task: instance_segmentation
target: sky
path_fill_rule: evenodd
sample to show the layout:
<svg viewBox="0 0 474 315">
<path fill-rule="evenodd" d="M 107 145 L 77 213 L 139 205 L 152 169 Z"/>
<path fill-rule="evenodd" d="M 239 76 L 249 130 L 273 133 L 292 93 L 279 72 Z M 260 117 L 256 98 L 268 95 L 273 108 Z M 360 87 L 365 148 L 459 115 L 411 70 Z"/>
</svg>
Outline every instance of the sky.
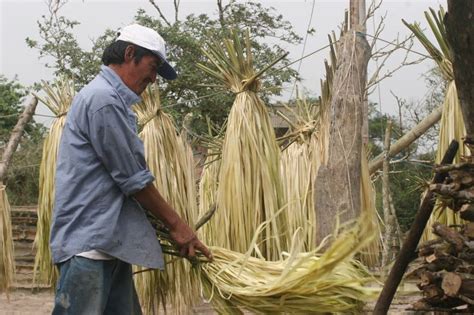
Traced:
<svg viewBox="0 0 474 315">
<path fill-rule="evenodd" d="M 41 15 L 48 14 L 46 0 L 0 0 L 0 74 L 10 79 L 16 78 L 21 84 L 28 86 L 38 81 L 52 79 L 52 71 L 44 66 L 46 59 L 39 59 L 39 51 L 27 47 L 25 38 L 39 39 L 39 35 L 37 21 L 41 19 Z M 260 2 L 267 7 L 272 7 L 293 25 L 295 32 L 304 38 L 308 29 L 315 28 L 315 34 L 307 38 L 306 44 L 282 46 L 289 51 L 289 60 L 295 60 L 327 45 L 327 34 L 334 30 L 338 30 L 344 15 L 344 10 L 348 8 L 349 0 L 320 1 L 304 0 L 285 1 L 268 0 Z M 75 34 L 81 46 L 85 49 L 91 48 L 91 40 L 102 35 L 106 28 L 117 29 L 131 23 L 138 9 L 144 9 L 147 13 L 157 16 L 157 12 L 148 0 L 70 0 L 60 9 L 60 14 L 70 19 L 79 21 L 81 24 L 75 28 Z M 382 104 L 378 107 L 385 113 L 395 114 L 397 110 L 396 101 L 392 93 L 410 102 L 419 103 L 428 91 L 423 77 L 435 64 L 430 60 L 426 60 L 419 64 L 402 68 L 390 78 L 383 80 L 375 91 L 369 96 L 369 100 Z M 446 6 L 446 0 L 384 0 L 373 21 L 369 20 L 367 26 L 367 34 L 372 35 L 381 17 L 385 15 L 385 26 L 380 38 L 389 41 L 407 36 L 410 32 L 401 22 L 402 18 L 410 22 L 419 21 L 423 28 L 428 28 L 423 12 L 430 7 L 437 8 L 441 5 Z M 299 86 L 310 94 L 319 95 L 319 81 L 325 74 L 323 63 L 329 52 L 325 49 L 293 64 L 293 68 L 300 70 L 300 74 L 303 79 Z M 192 13 L 196 14 L 205 13 L 212 15 L 217 15 L 216 1 L 204 0 L 180 0 L 179 18 L 183 18 Z M 405 51 L 400 50 L 387 61 L 385 71 L 395 68 L 405 56 Z M 160 4 L 165 15 L 172 20 L 174 16 L 173 1 L 169 0 L 155 1 Z M 284 85 L 284 92 L 280 100 L 288 100 L 294 90 L 294 83 Z M 412 50 L 425 54 L 424 48 L 416 42 Z M 372 60 L 369 64 L 369 78 L 377 65 Z M 408 59 L 413 61 L 420 56 L 410 52 Z M 45 107 L 39 107 L 37 113 L 49 114 Z M 377 41 L 377 47 L 384 45 L 382 41 Z M 367 0 L 367 8 L 372 0 Z"/>
</svg>

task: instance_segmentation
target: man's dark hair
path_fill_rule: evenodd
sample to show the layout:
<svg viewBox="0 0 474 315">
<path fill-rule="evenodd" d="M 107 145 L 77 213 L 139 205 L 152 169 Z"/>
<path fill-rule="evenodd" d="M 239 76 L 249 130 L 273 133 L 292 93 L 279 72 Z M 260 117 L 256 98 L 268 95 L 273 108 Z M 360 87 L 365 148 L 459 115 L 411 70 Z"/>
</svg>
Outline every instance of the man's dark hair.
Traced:
<svg viewBox="0 0 474 315">
<path fill-rule="evenodd" d="M 126 47 L 130 45 L 134 46 L 135 50 L 134 60 L 137 64 L 145 55 L 156 55 L 150 51 L 140 46 L 135 45 L 135 44 L 120 40 L 115 41 L 105 48 L 102 56 L 102 60 L 103 64 L 107 66 L 111 64 L 122 64 L 124 61 L 124 56 Z"/>
</svg>

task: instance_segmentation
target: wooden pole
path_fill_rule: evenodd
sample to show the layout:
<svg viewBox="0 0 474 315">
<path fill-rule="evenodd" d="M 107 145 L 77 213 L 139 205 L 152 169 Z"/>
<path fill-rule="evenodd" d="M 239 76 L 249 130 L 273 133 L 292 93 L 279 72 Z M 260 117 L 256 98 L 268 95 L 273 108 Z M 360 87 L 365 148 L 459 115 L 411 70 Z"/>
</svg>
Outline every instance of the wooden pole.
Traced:
<svg viewBox="0 0 474 315">
<path fill-rule="evenodd" d="M 33 97 L 28 106 L 26 106 L 12 132 L 8 143 L 5 148 L 2 158 L 0 162 L 0 183 L 2 182 L 5 176 L 10 163 L 14 152 L 15 152 L 22 135 L 25 127 L 32 117 L 37 105 L 38 101 L 37 97 Z"/>
<path fill-rule="evenodd" d="M 389 178 L 390 164 L 389 166 L 390 159 L 389 154 L 391 142 L 391 137 L 392 121 L 390 118 L 387 122 L 387 126 L 385 131 L 384 152 L 385 157 L 383 163 L 382 187 L 383 201 L 383 217 L 385 228 L 385 233 L 384 244 L 385 246 L 382 258 L 382 266 L 386 266 L 387 261 L 391 261 L 393 248 L 392 247 L 394 228 L 395 228 L 391 219 L 391 209 L 390 205 L 391 201 L 390 195 Z"/>
<path fill-rule="evenodd" d="M 418 211 L 416 215 L 407 237 L 393 266 L 389 275 L 385 282 L 383 289 L 375 306 L 373 314 L 378 315 L 387 314 L 389 308 L 399 284 L 405 272 L 408 265 L 412 259 L 422 234 L 433 210 L 435 202 L 434 193 L 429 190 L 426 190 Z M 453 140 L 447 150 L 442 160 L 441 164 L 451 164 L 455 156 L 459 146 L 457 141 Z M 435 173 L 432 183 L 434 184 L 443 182 L 447 175 L 446 173 Z"/>
<path fill-rule="evenodd" d="M 408 132 L 401 138 L 392 145 L 389 152 L 389 157 L 392 157 L 399 153 L 420 137 L 422 135 L 430 128 L 441 119 L 442 111 L 443 107 L 439 105 L 431 114 L 424 118 L 421 122 Z M 372 174 L 382 167 L 384 157 L 384 153 L 382 153 L 369 162 L 369 173 Z"/>
<path fill-rule="evenodd" d="M 361 33 L 363 37 L 365 37 L 366 29 L 366 4 L 365 0 L 350 0 L 350 29 Z M 364 88 L 363 95 L 363 100 L 361 104 L 362 108 L 362 127 L 361 131 L 362 143 L 364 146 L 368 144 L 369 140 L 368 115 L 368 105 L 367 92 Z M 361 83 L 366 86 L 367 82 L 366 75 L 365 77 L 365 81 Z"/>
</svg>

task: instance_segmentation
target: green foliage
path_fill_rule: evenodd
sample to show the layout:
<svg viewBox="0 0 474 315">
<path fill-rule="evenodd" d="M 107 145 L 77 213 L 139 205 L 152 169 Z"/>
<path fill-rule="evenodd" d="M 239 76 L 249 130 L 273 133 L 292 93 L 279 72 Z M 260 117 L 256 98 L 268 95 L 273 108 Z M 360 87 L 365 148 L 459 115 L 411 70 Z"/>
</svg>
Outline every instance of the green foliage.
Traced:
<svg viewBox="0 0 474 315">
<path fill-rule="evenodd" d="M 6 182 L 9 200 L 12 205 L 30 205 L 37 204 L 37 200 L 39 191 L 39 167 L 41 162 L 44 130 L 38 130 L 38 136 L 31 138 L 23 138 L 19 146 L 19 148 L 14 155 L 7 174 Z"/>
<path fill-rule="evenodd" d="M 426 187 L 426 183 L 429 182 L 432 176 L 432 164 L 428 163 L 406 162 L 399 162 L 401 163 L 394 164 L 391 169 L 392 173 L 390 176 L 390 188 L 395 209 L 396 209 L 397 216 L 401 229 L 404 232 L 409 229 L 418 210 L 422 193 Z M 434 162 L 434 152 L 416 156 L 420 160 Z"/>
<path fill-rule="evenodd" d="M 39 165 L 41 158 L 42 144 L 45 128 L 41 125 L 31 121 L 25 128 L 24 134 L 14 155 L 4 181 L 7 186 L 8 196 L 11 204 L 22 205 L 36 203 L 38 192 Z M 27 91 L 15 80 L 8 81 L 5 77 L 0 76 L 0 143 L 3 147 L 8 141 L 11 133 L 18 120 L 23 109 L 21 103 Z M 0 155 L 4 152 L 0 149 Z"/>
<path fill-rule="evenodd" d="M 14 80 L 7 80 L 4 76 L 0 76 L 0 144 L 4 145 L 8 141 L 9 137 L 11 131 L 15 125 L 21 112 L 20 102 L 21 98 L 25 96 L 25 91 L 21 85 Z"/>
<path fill-rule="evenodd" d="M 204 14 L 197 15 L 192 14 L 179 21 L 169 24 L 158 18 L 147 14 L 141 8 L 136 14 L 135 21 L 158 31 L 168 43 L 168 59 L 175 65 L 180 77 L 174 81 L 160 81 L 162 104 L 177 120 L 180 125 L 186 115 L 192 119 L 191 126 L 198 132 L 207 130 L 206 116 L 213 122 L 222 125 L 229 111 L 234 98 L 230 93 L 216 88 L 216 81 L 197 69 L 196 64 L 205 60 L 200 48 L 210 39 L 219 41 L 228 36 L 228 30 L 234 27 L 241 29 L 250 29 L 255 59 L 256 70 L 259 70 L 277 57 L 283 54 L 282 43 L 298 44 L 302 40 L 292 29 L 292 25 L 272 8 L 267 8 L 258 2 L 237 3 L 237 1 L 231 1 L 221 9 L 219 16 L 214 17 Z M 80 48 L 73 32 L 79 22 L 62 17 L 57 17 L 53 15 L 38 22 L 41 41 L 27 39 L 29 46 L 39 50 L 40 57 L 48 57 L 54 61 L 46 65 L 54 69 L 56 76 L 65 75 L 72 78 L 80 87 L 86 84 L 99 70 L 101 55 L 107 44 L 112 41 L 116 32 L 109 30 L 93 42 L 93 47 L 89 52 Z M 298 76 L 296 71 L 286 68 L 279 71 L 268 71 L 263 84 L 263 98 L 267 100 L 272 95 L 280 95 L 282 84 Z M 290 63 L 285 58 L 279 66 Z M 267 43 L 269 37 L 273 40 L 276 44 Z"/>
<path fill-rule="evenodd" d="M 93 41 L 93 46 L 90 51 L 83 50 L 79 45 L 73 33 L 75 27 L 81 23 L 77 21 L 70 20 L 62 16 L 48 16 L 43 15 L 41 21 L 38 21 L 39 33 L 41 41 L 35 40 L 31 38 L 26 38 L 26 42 L 30 48 L 38 49 L 40 58 L 48 58 L 45 66 L 54 70 L 54 74 L 58 77 L 65 77 L 72 78 L 80 87 L 88 83 L 98 72 L 101 62 L 101 53 L 107 44 L 111 42 L 116 33 L 108 30 L 97 39 Z"/>
</svg>

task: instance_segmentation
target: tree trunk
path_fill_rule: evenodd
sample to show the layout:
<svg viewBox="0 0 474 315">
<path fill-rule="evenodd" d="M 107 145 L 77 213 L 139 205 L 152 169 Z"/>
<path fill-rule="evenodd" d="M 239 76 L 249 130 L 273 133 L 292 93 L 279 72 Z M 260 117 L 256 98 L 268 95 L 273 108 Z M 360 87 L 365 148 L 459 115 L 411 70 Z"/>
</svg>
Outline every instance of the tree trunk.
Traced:
<svg viewBox="0 0 474 315">
<path fill-rule="evenodd" d="M 365 0 L 350 0 L 350 29 L 366 34 L 366 5 Z M 363 100 L 361 104 L 362 108 L 362 128 L 361 135 L 363 144 L 367 145 L 369 141 L 368 115 L 368 98 L 367 91 L 368 90 L 364 89 Z M 366 78 L 362 84 L 366 85 L 367 81 Z"/>
<path fill-rule="evenodd" d="M 12 157 L 17 147 L 23 133 L 24 129 L 26 125 L 30 120 L 36 108 L 38 101 L 37 97 L 33 97 L 28 106 L 24 110 L 13 130 L 10 137 L 8 144 L 7 144 L 3 153 L 2 159 L 0 162 L 0 182 L 2 182 L 5 176 Z"/>
<path fill-rule="evenodd" d="M 459 97 L 466 129 L 466 138 L 465 142 L 474 146 L 474 47 L 474 1 L 448 0 L 448 12 L 445 19 L 447 38 L 451 47 L 451 52 L 453 56 L 453 67 L 456 85 Z"/>
<path fill-rule="evenodd" d="M 320 167 L 315 184 L 315 205 L 317 230 L 316 239 L 318 243 L 326 236 L 333 233 L 337 216 L 341 223 L 357 218 L 360 213 L 360 196 L 361 150 L 362 105 L 365 85 L 367 66 L 370 55 L 370 49 L 366 39 L 359 35 L 353 30 L 343 35 L 338 44 L 338 60 L 333 85 L 333 96 L 329 113 L 330 125 L 328 163 Z"/>
</svg>

